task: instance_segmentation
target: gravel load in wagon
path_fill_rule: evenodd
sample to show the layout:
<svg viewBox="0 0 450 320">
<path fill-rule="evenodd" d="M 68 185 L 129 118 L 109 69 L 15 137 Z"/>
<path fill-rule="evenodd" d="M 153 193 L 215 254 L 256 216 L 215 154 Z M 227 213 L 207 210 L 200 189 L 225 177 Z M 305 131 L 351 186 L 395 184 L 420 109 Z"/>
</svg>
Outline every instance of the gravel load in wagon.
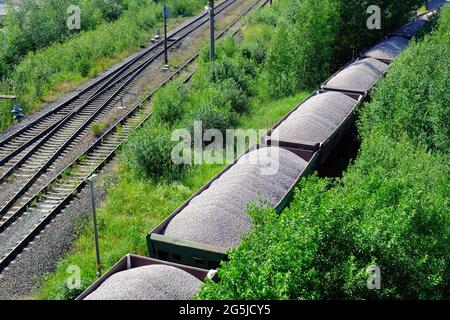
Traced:
<svg viewBox="0 0 450 320">
<path fill-rule="evenodd" d="M 200 287 L 203 282 L 187 272 L 171 266 L 155 264 L 131 269 L 113 274 L 106 280 L 92 293 L 85 298 L 85 300 L 188 300 L 199 293 Z"/>
<path fill-rule="evenodd" d="M 395 36 L 389 38 L 382 41 L 366 52 L 365 52 L 364 56 L 366 57 L 384 60 L 391 61 L 395 60 L 395 59 L 401 52 L 407 48 L 409 44 L 409 40 L 399 36 Z"/>
<path fill-rule="evenodd" d="M 218 246 L 224 248 L 234 248 L 240 243 L 241 235 L 250 231 L 252 223 L 247 211 L 248 205 L 252 203 L 273 208 L 279 204 L 288 192 L 295 184 L 298 178 L 307 166 L 307 162 L 291 152 L 277 147 L 266 147 L 249 152 L 240 158 L 238 162 L 211 184 L 209 188 L 191 200 L 189 204 L 172 219 L 163 232 L 167 235 L 180 239 Z"/>
<path fill-rule="evenodd" d="M 271 138 L 281 141 L 303 141 L 317 143 L 322 143 L 329 138 L 334 131 L 352 111 L 357 101 L 342 93 L 329 91 L 312 97 L 306 101 L 284 121 L 271 133 Z"/>
<path fill-rule="evenodd" d="M 392 33 L 392 35 L 397 36 L 401 36 L 410 39 L 414 37 L 417 33 L 427 22 L 428 21 L 418 19 L 403 26 Z"/>
<path fill-rule="evenodd" d="M 430 11 L 438 8 L 442 6 L 448 2 L 445 0 L 431 0 L 427 2 L 426 7 L 427 11 Z"/>
<path fill-rule="evenodd" d="M 389 68 L 387 64 L 372 58 L 364 58 L 366 59 L 359 60 L 353 63 L 338 73 L 324 84 L 323 88 L 326 89 L 365 93 L 371 89 L 374 84 L 384 73 Z"/>
</svg>

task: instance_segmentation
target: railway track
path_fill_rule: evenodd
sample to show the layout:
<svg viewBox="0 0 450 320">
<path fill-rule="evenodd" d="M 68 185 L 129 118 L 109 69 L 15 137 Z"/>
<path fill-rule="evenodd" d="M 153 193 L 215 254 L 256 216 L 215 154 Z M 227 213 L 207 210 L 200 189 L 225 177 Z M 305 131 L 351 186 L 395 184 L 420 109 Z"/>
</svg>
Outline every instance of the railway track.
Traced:
<svg viewBox="0 0 450 320">
<path fill-rule="evenodd" d="M 151 63 L 162 55 L 162 40 L 112 72 L 102 77 L 93 84 L 76 95 L 9 136 L 0 142 L 0 182 L 4 181 L 14 171 L 29 157 L 29 153 L 35 151 L 34 147 L 39 146 L 61 128 L 62 124 L 70 121 L 76 124 L 80 117 L 91 114 L 100 106 L 106 108 L 102 104 L 106 101 L 108 106 L 119 99 L 127 87 L 131 86 L 134 79 Z M 203 13 L 192 21 L 171 33 L 168 37 L 171 41 L 169 47 L 173 46 L 207 23 L 208 19 L 207 13 Z M 225 0 L 216 7 L 218 15 L 238 0 Z M 107 100 L 112 96 L 115 100 Z M 121 84 L 126 84 L 125 89 Z"/>
<path fill-rule="evenodd" d="M 119 73 L 106 80 L 109 84 L 101 83 L 94 86 L 96 91 L 84 92 L 88 97 L 76 110 L 61 118 L 59 123 L 54 126 L 45 136 L 39 139 L 35 145 L 25 149 L 26 154 L 12 166 L 15 171 L 13 175 L 19 178 L 25 178 L 26 182 L 21 187 L 0 211 L 0 272 L 6 268 L 32 241 L 58 213 L 62 211 L 85 185 L 86 178 L 98 171 L 113 157 L 129 133 L 144 123 L 152 114 L 145 110 L 148 102 L 158 88 L 153 91 L 112 126 L 99 138 L 83 151 L 79 156 L 64 167 L 58 170 L 55 161 L 59 158 L 63 158 L 86 133 L 90 123 L 94 123 L 107 112 L 114 101 L 145 67 L 142 63 L 131 73 Z M 261 7 L 267 4 L 270 0 L 258 0 L 253 3 L 221 32 L 216 38 L 221 37 L 240 21 L 247 13 L 259 5 Z M 197 53 L 165 80 L 160 87 L 175 77 L 198 57 Z M 237 0 L 225 1 L 216 8 L 219 14 Z M 0 187 L 5 185 L 8 176 L 8 171 L 2 175 Z M 55 141 L 58 146 L 52 149 L 48 141 Z M 55 171 L 59 172 L 53 178 L 48 174 Z M 180 37 L 172 41 L 171 46 L 182 38 Z M 105 92 L 110 92 L 109 96 L 101 96 Z M 191 79 L 193 71 L 186 79 Z M 147 60 L 153 60 L 154 55 Z M 162 55 L 162 51 L 155 55 Z"/>
<path fill-rule="evenodd" d="M 116 69 L 100 78 L 91 85 L 84 89 L 74 96 L 60 104 L 50 111 L 45 113 L 35 120 L 21 128 L 7 137 L 0 141 L 0 166 L 4 166 L 10 160 L 18 155 L 28 147 L 35 143 L 52 129 L 65 117 L 77 111 L 84 103 L 94 100 L 103 94 L 105 89 L 116 83 L 118 78 L 127 72 L 134 70 L 144 63 L 154 54 L 162 48 L 163 42 L 161 41 L 150 47 Z M 176 39 L 194 31 L 208 22 L 208 14 L 205 12 L 195 18 L 190 22 L 172 32 L 168 36 L 169 39 Z M 226 9 L 237 0 L 225 0 L 217 6 L 217 12 L 219 13 Z"/>
<path fill-rule="evenodd" d="M 112 108 L 123 96 L 150 64 L 162 56 L 163 50 L 157 46 L 152 50 L 148 50 L 139 57 L 132 59 L 133 64 L 127 63 L 116 72 L 105 80 L 93 85 L 91 89 L 84 93 L 88 98 L 66 116 L 61 117 L 60 113 L 73 102 L 71 102 L 54 115 L 60 117 L 58 121 L 50 125 L 24 143 L 20 142 L 29 139 L 28 130 L 39 130 L 39 122 L 12 139 L 7 145 L 15 143 L 21 145 L 3 158 L 3 162 L 0 166 L 0 219 L 5 216 L 7 210 L 18 207 L 17 200 L 29 191 L 28 197 L 36 191 L 29 188 L 35 184 L 42 184 L 48 181 L 48 176 L 44 175 L 45 171 L 56 172 L 63 166 L 61 160 L 77 147 L 78 143 L 89 135 L 89 128 L 92 123 L 98 122 L 106 116 Z M 180 28 L 171 35 L 177 37 L 169 44 L 169 48 L 178 43 L 209 21 L 206 15 L 201 15 L 190 23 Z M 226 0 L 217 7 L 218 15 L 238 0 Z M 10 150 L 0 144 L 0 150 Z M 44 117 L 43 122 L 48 123 Z"/>
</svg>

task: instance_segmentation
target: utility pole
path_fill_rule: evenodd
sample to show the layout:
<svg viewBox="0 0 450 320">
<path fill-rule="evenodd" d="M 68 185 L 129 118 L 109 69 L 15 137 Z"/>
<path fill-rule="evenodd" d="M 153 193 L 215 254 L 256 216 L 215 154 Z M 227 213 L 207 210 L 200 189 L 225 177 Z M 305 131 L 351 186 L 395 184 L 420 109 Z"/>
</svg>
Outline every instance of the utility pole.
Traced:
<svg viewBox="0 0 450 320">
<path fill-rule="evenodd" d="M 214 18 L 215 18 L 214 9 L 214 0 L 209 0 L 209 4 L 210 24 L 210 61 L 212 61 L 214 60 L 215 52 L 215 32 L 214 27 L 215 23 Z"/>
<path fill-rule="evenodd" d="M 99 247 L 98 232 L 97 221 L 96 208 L 95 197 L 94 182 L 97 177 L 98 176 L 94 174 L 88 178 L 87 179 L 89 183 L 90 187 L 91 195 L 92 208 L 93 218 L 94 236 L 96 255 L 96 273 L 97 277 L 101 277 L 102 273 L 101 267 L 101 263 Z"/>
<path fill-rule="evenodd" d="M 163 8 L 164 28 L 164 65 L 162 69 L 164 70 L 168 70 L 169 68 L 168 57 L 168 53 L 167 34 L 167 21 L 168 17 L 170 14 L 170 7 L 166 6 L 165 2 L 164 1 Z"/>
</svg>

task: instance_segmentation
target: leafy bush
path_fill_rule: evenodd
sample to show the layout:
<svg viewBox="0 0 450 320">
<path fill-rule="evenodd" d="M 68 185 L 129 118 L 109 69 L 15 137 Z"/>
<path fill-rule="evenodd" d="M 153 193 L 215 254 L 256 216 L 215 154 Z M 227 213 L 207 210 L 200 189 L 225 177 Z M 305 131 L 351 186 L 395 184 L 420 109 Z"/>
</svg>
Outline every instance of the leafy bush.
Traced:
<svg viewBox="0 0 450 320">
<path fill-rule="evenodd" d="M 232 111 L 238 114 L 244 113 L 249 108 L 249 97 L 253 96 L 252 79 L 257 77 L 257 70 L 259 66 L 253 61 L 243 54 L 242 44 L 231 38 L 219 42 L 218 46 L 217 55 L 214 61 L 210 63 L 208 59 L 200 61 L 200 70 L 194 77 L 193 82 L 193 86 L 194 91 L 204 90 L 208 91 L 217 97 L 216 105 L 230 106 Z"/>
<path fill-rule="evenodd" d="M 117 19 L 121 16 L 124 11 L 124 9 L 122 5 L 115 0 L 97 0 L 93 2 L 99 4 L 97 5 L 102 14 L 103 18 L 107 21 L 112 21 Z"/>
<path fill-rule="evenodd" d="M 231 79 L 227 79 L 216 85 L 217 90 L 222 94 L 225 100 L 230 103 L 231 109 L 235 112 L 240 113 L 244 113 L 248 109 L 249 105 L 249 100 L 246 93 L 239 88 L 238 84 Z"/>
<path fill-rule="evenodd" d="M 279 20 L 280 15 L 279 10 L 284 7 L 283 6 L 275 4 L 275 6 L 268 7 L 268 6 L 265 7 L 258 11 L 254 14 L 249 17 L 249 22 L 252 24 L 257 24 L 259 23 L 268 25 L 272 26 L 276 26 Z"/>
<path fill-rule="evenodd" d="M 410 20 L 411 14 L 428 0 L 404 0 L 400 1 L 394 0 L 334 0 L 338 2 L 339 14 L 339 23 L 336 30 L 337 35 L 336 40 L 336 65 L 347 62 L 349 57 L 357 55 L 360 51 L 372 45 L 384 35 L 402 25 Z M 367 10 L 370 5 L 377 5 L 381 10 L 381 29 L 367 29 L 367 20 L 372 13 L 368 13 Z"/>
<path fill-rule="evenodd" d="M 124 11 L 123 6 L 115 0 L 61 0 L 57 1 L 45 0 L 41 1 L 27 0 L 21 0 L 20 5 L 11 10 L 5 18 L 5 24 L 4 45 L 0 50 L 0 60 L 10 67 L 17 63 L 29 52 L 37 50 L 48 46 L 55 42 L 62 42 L 79 32 L 76 30 L 71 30 L 65 25 L 68 18 L 67 9 L 72 5 L 76 5 L 80 7 L 82 14 L 82 30 L 90 30 L 107 21 L 112 21 L 118 19 Z"/>
<path fill-rule="evenodd" d="M 193 133 L 195 122 L 202 122 L 203 133 L 204 132 L 210 129 L 216 129 L 224 133 L 226 130 L 231 128 L 231 120 L 229 112 L 225 108 L 225 110 L 212 105 L 205 104 L 196 108 L 192 113 L 190 117 L 190 128 Z"/>
<path fill-rule="evenodd" d="M 449 191 L 449 177 L 445 174 L 449 169 L 444 156 L 428 153 L 422 145 L 417 146 L 408 139 L 400 138 L 399 142 L 387 139 L 383 134 L 375 134 L 362 146 L 358 161 L 343 179 L 344 188 L 339 192 L 351 195 L 349 204 L 345 210 L 356 218 L 348 228 L 354 228 L 353 240 L 355 248 L 352 253 L 357 252 L 350 266 L 345 286 L 345 294 L 350 297 L 394 299 L 442 299 L 447 295 L 449 288 L 450 255 L 445 247 L 450 238 Z M 382 270 L 382 290 L 370 293 L 361 281 L 367 279 L 362 261 L 372 259 Z"/>
<path fill-rule="evenodd" d="M 186 107 L 185 107 L 187 96 L 187 90 L 185 86 L 181 83 L 171 82 L 157 92 L 153 100 L 153 115 L 157 120 L 167 124 L 171 125 L 175 123 L 181 119 L 186 111 Z"/>
<path fill-rule="evenodd" d="M 62 42 L 81 32 L 77 30 L 69 30 L 65 24 L 68 18 L 67 9 L 72 5 L 79 6 L 81 11 L 81 31 L 93 30 L 101 24 L 118 20 L 127 10 L 136 11 L 156 7 L 153 0 L 60 0 L 56 1 L 50 0 L 20 0 L 20 6 L 15 6 L 5 18 L 5 33 L 0 33 L 0 39 L 3 45 L 0 49 L 0 65 L 5 65 L 9 69 L 16 64 L 28 53 L 49 46 L 55 42 Z M 173 16 L 191 16 L 203 5 L 203 0 L 193 0 L 187 1 L 173 0 L 168 3 L 172 8 Z M 0 68 L 0 75 L 5 71 Z"/>
<path fill-rule="evenodd" d="M 217 91 L 213 88 L 210 88 L 194 93 L 191 98 L 190 105 L 191 112 L 187 116 L 185 122 L 186 126 L 194 137 L 195 122 L 201 122 L 202 126 L 202 134 L 209 129 L 216 129 L 225 134 L 226 130 L 231 128 L 233 124 L 233 120 L 230 111 L 230 105 L 226 103 L 224 97 Z"/>
<path fill-rule="evenodd" d="M 302 88 L 309 87 L 315 85 L 327 76 L 331 71 L 330 65 L 334 52 L 332 49 L 335 42 L 334 30 L 336 29 L 337 13 L 335 6 L 334 0 L 319 1 L 305 0 L 299 3 L 296 11 L 294 23 L 283 23 L 279 24 L 269 53 L 268 60 L 269 84 L 272 96 L 278 97 L 290 95 Z"/>
<path fill-rule="evenodd" d="M 237 85 L 241 90 L 247 91 L 248 85 L 246 78 L 245 70 L 238 65 L 234 60 L 228 59 L 218 59 L 208 65 L 208 72 L 209 80 L 214 83 L 219 83 L 219 84 L 228 79 L 232 79 Z"/>
<path fill-rule="evenodd" d="M 254 62 L 257 65 L 261 65 L 265 63 L 267 56 L 267 49 L 268 51 L 267 45 L 262 37 L 261 37 L 251 41 L 245 42 L 242 47 L 242 53 L 243 57 Z"/>
<path fill-rule="evenodd" d="M 168 180 L 178 179 L 184 174 L 187 168 L 186 164 L 175 165 L 172 160 L 171 153 L 177 142 L 171 140 L 171 132 L 167 127 L 157 126 L 156 123 L 149 123 L 131 135 L 122 153 L 123 162 L 140 178 L 148 178 L 152 179 L 159 178 L 164 178 Z"/>
<path fill-rule="evenodd" d="M 184 0 L 172 0 L 168 2 L 168 4 L 172 10 L 172 14 L 176 16 L 190 16 L 194 15 L 199 6 L 199 4 L 203 4 L 205 2 L 201 0 L 192 0 L 188 1 Z"/>
<path fill-rule="evenodd" d="M 287 24 L 281 24 L 276 30 L 267 61 L 270 94 L 274 97 L 280 97 L 289 95 L 299 88 L 296 76 L 296 68 L 291 68 L 294 64 L 294 60 L 297 60 L 295 56 L 295 44 L 291 36 L 292 28 Z"/>
<path fill-rule="evenodd" d="M 449 191 L 448 166 L 442 157 L 435 157 L 421 148 L 416 149 L 407 139 L 399 143 L 386 140 L 382 135 L 364 144 L 357 161 L 335 188 L 327 190 L 330 181 L 311 178 L 301 184 L 289 209 L 285 210 L 279 218 L 272 212 L 253 210 L 252 215 L 256 225 L 251 236 L 246 236 L 239 248 L 231 251 L 229 263 L 223 263 L 219 273 L 222 282 L 217 284 L 207 283 L 200 294 L 200 298 L 213 299 L 408 299 L 414 298 L 433 299 L 443 299 L 448 291 L 450 257 L 447 249 L 450 233 L 450 222 L 448 197 Z M 368 278 L 366 268 L 374 263 L 382 269 L 382 290 L 368 290 L 365 283 Z"/>
<path fill-rule="evenodd" d="M 108 127 L 106 123 L 93 123 L 91 127 L 91 131 L 94 136 L 99 137 L 102 135 L 102 134 L 107 128 Z"/>
</svg>

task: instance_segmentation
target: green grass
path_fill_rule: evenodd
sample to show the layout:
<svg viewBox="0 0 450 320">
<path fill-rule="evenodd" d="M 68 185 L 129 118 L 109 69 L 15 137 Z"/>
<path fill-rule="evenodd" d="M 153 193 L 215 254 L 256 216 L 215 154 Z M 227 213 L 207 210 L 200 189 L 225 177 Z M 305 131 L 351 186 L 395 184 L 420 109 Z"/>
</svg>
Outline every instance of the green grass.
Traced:
<svg viewBox="0 0 450 320">
<path fill-rule="evenodd" d="M 424 5 L 420 7 L 418 11 L 419 14 L 423 14 L 423 13 L 427 12 L 426 6 Z"/>
</svg>

